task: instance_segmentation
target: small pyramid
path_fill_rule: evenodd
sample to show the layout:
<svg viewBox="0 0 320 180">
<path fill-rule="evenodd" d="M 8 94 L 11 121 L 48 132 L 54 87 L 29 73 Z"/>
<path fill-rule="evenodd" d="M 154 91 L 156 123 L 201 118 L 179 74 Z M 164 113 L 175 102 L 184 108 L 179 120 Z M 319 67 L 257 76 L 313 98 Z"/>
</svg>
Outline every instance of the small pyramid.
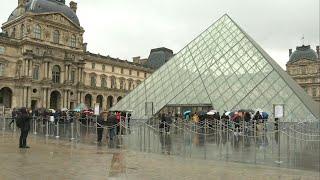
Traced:
<svg viewBox="0 0 320 180">
<path fill-rule="evenodd" d="M 304 91 L 257 43 L 234 22 L 228 15 L 223 15 L 222 17 L 190 43 L 147 79 L 112 108 L 112 110 L 122 111 L 133 110 L 132 114 L 133 118 L 146 118 L 146 111 L 158 112 L 167 105 L 204 104 L 212 104 L 213 108 L 221 112 L 225 110 L 229 111 L 239 109 L 262 109 L 272 116 L 273 112 L 273 105 L 278 104 L 284 104 L 285 114 L 283 121 L 314 121 L 320 119 L 320 106 L 310 98 Z"/>
</svg>

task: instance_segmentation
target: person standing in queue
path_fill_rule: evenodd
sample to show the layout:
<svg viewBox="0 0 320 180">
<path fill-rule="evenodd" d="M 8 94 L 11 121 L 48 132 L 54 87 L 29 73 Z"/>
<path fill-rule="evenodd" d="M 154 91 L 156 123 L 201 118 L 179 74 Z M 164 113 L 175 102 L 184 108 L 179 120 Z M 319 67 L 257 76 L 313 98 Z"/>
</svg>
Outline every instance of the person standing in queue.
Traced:
<svg viewBox="0 0 320 180">
<path fill-rule="evenodd" d="M 19 142 L 19 148 L 29 148 L 31 147 L 27 146 L 27 138 L 30 128 L 30 117 L 28 112 L 26 108 L 24 107 L 20 109 L 20 112 L 18 116 L 17 123 L 18 127 L 22 130 L 21 131 Z"/>
<path fill-rule="evenodd" d="M 100 145 L 102 139 L 103 131 L 105 123 L 106 116 L 106 112 L 101 112 L 99 116 L 98 115 L 97 124 L 97 141 Z"/>
<path fill-rule="evenodd" d="M 116 117 L 117 116 L 111 113 L 108 114 L 107 123 L 105 124 L 107 124 L 109 131 L 109 140 L 112 141 L 113 141 L 115 136 L 116 136 L 116 131 L 118 122 Z"/>
</svg>

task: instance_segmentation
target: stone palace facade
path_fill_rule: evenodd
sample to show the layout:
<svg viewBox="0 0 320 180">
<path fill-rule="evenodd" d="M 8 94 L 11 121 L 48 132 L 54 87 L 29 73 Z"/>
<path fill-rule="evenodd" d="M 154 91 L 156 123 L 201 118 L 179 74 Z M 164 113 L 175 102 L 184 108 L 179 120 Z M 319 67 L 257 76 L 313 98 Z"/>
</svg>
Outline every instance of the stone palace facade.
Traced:
<svg viewBox="0 0 320 180">
<path fill-rule="evenodd" d="M 0 35 L 0 106 L 4 106 L 8 108 L 18 107 L 59 109 L 64 108 L 72 109 L 81 103 L 85 103 L 89 107 L 93 107 L 96 102 L 100 104 L 101 109 L 107 110 L 150 75 L 154 70 L 144 65 L 97 54 L 90 53 L 86 49 L 87 44 L 83 42 L 83 35 L 85 31 L 81 26 L 76 14 L 77 8 L 77 3 L 71 1 L 69 6 L 65 5 L 65 0 L 18 0 L 18 7 L 13 11 L 8 20 L 2 27 L 3 32 Z"/>
</svg>

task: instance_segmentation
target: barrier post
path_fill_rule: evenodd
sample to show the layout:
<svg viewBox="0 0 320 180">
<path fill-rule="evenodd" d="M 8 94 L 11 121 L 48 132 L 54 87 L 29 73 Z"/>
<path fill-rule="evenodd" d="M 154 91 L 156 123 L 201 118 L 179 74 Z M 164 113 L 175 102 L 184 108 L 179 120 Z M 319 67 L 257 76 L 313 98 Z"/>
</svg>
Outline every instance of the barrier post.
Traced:
<svg viewBox="0 0 320 180">
<path fill-rule="evenodd" d="M 2 130 L 5 130 L 6 128 L 6 119 L 4 115 L 3 116 L 3 126 Z"/>
<path fill-rule="evenodd" d="M 56 131 L 56 136 L 55 136 L 58 140 L 60 138 L 59 133 L 59 120 L 58 118 Z"/>
<path fill-rule="evenodd" d="M 46 135 L 44 136 L 48 137 L 49 135 L 49 123 L 47 119 L 46 124 Z"/>
<path fill-rule="evenodd" d="M 33 115 L 34 129 L 34 130 L 33 134 L 37 135 L 37 121 L 35 119 L 35 115 Z"/>
<path fill-rule="evenodd" d="M 13 131 L 16 132 L 16 118 L 13 118 Z"/>
<path fill-rule="evenodd" d="M 71 140 L 75 140 L 74 135 L 74 122 L 71 122 Z"/>
</svg>

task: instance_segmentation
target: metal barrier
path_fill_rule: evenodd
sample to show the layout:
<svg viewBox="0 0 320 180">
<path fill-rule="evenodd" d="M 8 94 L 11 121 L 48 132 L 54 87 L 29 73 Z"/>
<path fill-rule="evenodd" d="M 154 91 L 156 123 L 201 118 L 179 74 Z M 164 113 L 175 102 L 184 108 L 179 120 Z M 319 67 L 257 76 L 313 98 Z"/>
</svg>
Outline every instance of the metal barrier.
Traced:
<svg viewBox="0 0 320 180">
<path fill-rule="evenodd" d="M 277 165 L 283 167 L 305 168 L 298 164 L 303 163 L 296 154 L 305 154 L 304 149 L 309 148 L 307 155 L 319 152 L 320 146 L 320 131 L 318 126 L 314 127 L 308 123 L 281 123 L 276 131 L 274 124 L 267 122 L 260 123 L 254 122 L 252 123 L 240 122 L 240 128 L 235 128 L 236 123 L 231 121 L 215 121 L 211 122 L 206 120 L 203 124 L 192 123 L 183 121 L 179 121 L 168 124 L 164 122 L 164 128 L 160 128 L 159 123 L 155 120 L 131 120 L 130 125 L 126 119 L 119 124 L 109 127 L 106 126 L 104 132 L 107 133 L 108 129 L 120 126 L 120 131 L 116 141 L 119 148 L 127 148 L 139 151 L 177 155 L 192 158 L 216 159 L 221 160 L 259 164 L 264 164 Z M 36 117 L 31 119 L 33 124 L 32 129 L 34 136 L 44 136 L 50 138 L 70 140 L 76 143 L 80 141 L 85 143 L 96 142 L 97 132 L 97 125 L 96 121 L 89 121 L 87 118 L 86 123 L 80 119 L 74 118 L 70 120 L 72 122 L 58 120 L 57 124 L 51 123 L 46 118 Z M 320 161 L 319 157 L 315 155 L 310 161 L 314 168 L 320 167 L 316 161 Z M 3 131 L 11 131 L 6 128 L 7 120 L 0 116 Z M 170 126 L 170 133 L 165 132 Z M 108 140 L 107 143 L 115 143 Z"/>
</svg>

